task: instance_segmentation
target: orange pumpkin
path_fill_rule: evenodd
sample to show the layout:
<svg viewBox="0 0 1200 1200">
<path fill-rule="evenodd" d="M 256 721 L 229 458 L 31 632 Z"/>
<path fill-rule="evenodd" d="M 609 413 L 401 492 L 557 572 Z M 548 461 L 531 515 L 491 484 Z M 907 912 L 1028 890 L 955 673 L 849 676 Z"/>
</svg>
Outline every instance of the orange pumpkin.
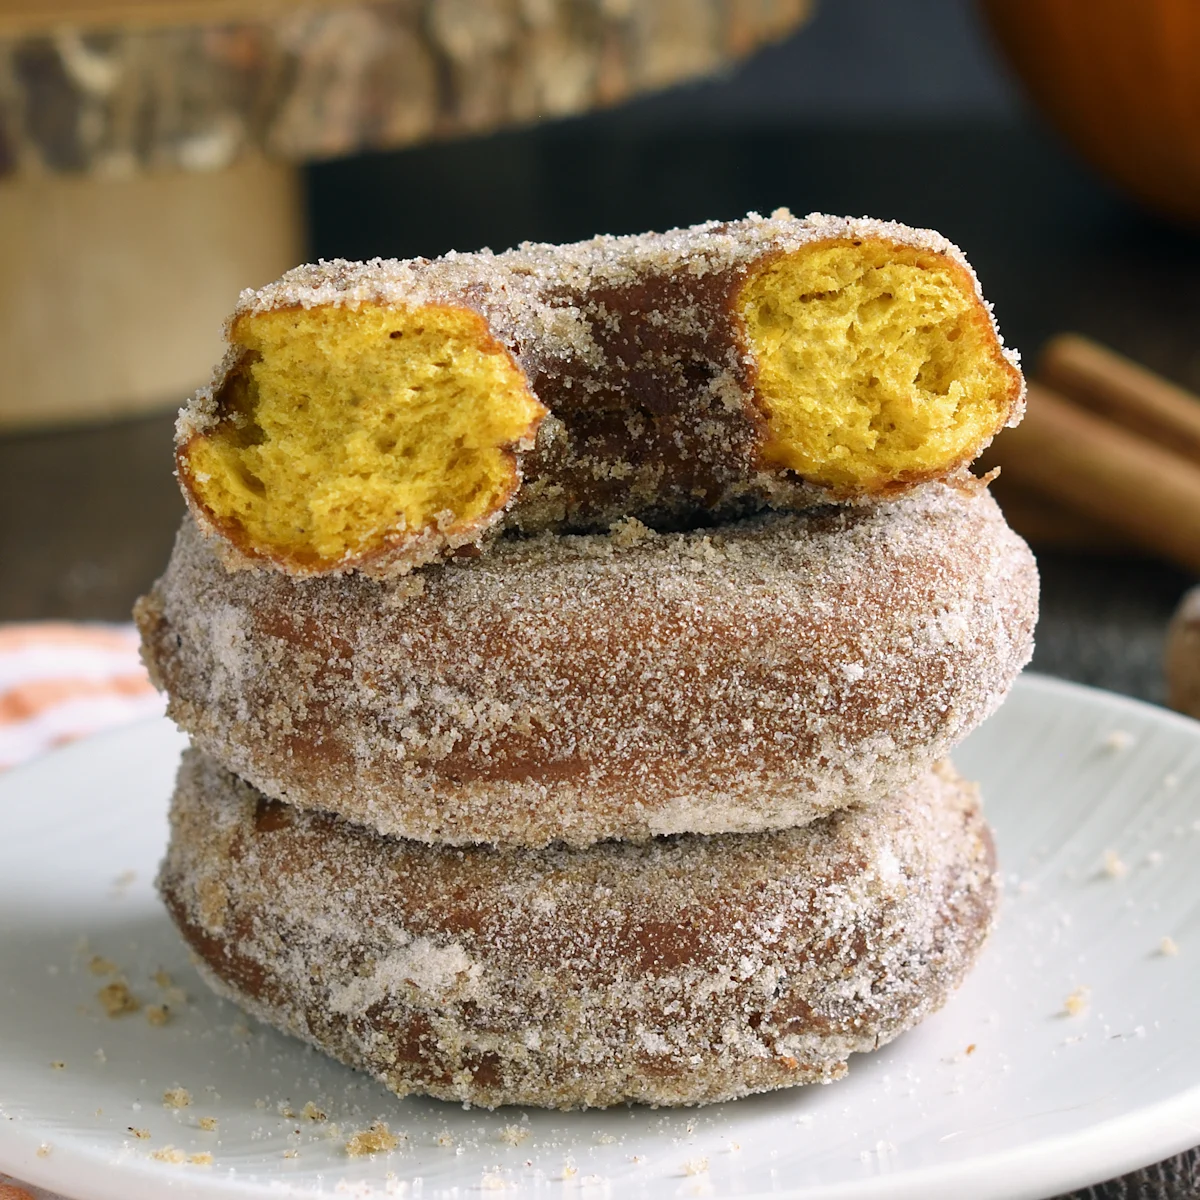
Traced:
<svg viewBox="0 0 1200 1200">
<path fill-rule="evenodd" d="M 1200 2 L 1196 0 L 982 0 L 983 8 L 998 41 L 1039 107 L 1089 161 L 1152 209 L 1192 222 L 1200 222 Z"/>
</svg>

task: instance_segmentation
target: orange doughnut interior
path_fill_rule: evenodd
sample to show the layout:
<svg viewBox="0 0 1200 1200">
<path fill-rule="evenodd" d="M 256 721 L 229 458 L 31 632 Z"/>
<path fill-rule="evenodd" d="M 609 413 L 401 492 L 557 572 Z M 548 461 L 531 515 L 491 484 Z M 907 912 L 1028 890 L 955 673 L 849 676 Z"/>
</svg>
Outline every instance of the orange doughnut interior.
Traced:
<svg viewBox="0 0 1200 1200">
<path fill-rule="evenodd" d="M 365 304 L 356 309 L 330 306 L 276 310 L 241 317 L 234 325 L 230 340 L 247 353 L 218 396 L 222 419 L 215 429 L 186 445 L 181 462 L 191 488 L 219 526 L 231 531 L 236 542 L 282 564 L 320 571 L 369 557 L 394 539 L 428 530 L 472 529 L 503 508 L 518 482 L 513 446 L 534 433 L 547 410 L 530 394 L 523 374 L 477 313 L 463 308 L 433 305 L 405 308 Z"/>
<path fill-rule="evenodd" d="M 770 258 L 750 274 L 735 298 L 757 366 L 756 397 L 768 421 L 763 458 L 845 495 L 876 492 L 934 477 L 971 460 L 1006 421 L 1020 385 L 1019 373 L 1004 357 L 988 316 L 965 269 L 943 255 L 878 239 L 822 241 L 794 252 Z"/>
</svg>

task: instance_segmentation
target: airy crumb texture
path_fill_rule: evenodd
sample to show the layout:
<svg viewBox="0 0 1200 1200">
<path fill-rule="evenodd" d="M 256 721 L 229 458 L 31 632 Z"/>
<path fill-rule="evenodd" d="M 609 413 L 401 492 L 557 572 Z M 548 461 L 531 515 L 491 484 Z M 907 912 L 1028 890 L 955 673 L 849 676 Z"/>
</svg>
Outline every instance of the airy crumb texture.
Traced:
<svg viewBox="0 0 1200 1200">
<path fill-rule="evenodd" d="M 506 524 L 527 530 L 590 531 L 632 514 L 662 528 L 699 516 L 889 494 L 965 467 L 1004 424 L 1019 421 L 1025 388 L 1014 355 L 1004 350 L 974 276 L 958 249 L 936 234 L 895 224 L 812 215 L 802 221 L 781 210 L 769 217 L 561 246 L 527 244 L 505 253 L 450 254 L 437 260 L 332 262 L 298 268 L 263 290 L 244 293 L 229 326 L 230 351 L 209 386 L 182 411 L 177 430 L 178 476 L 202 529 L 220 537 L 230 566 L 272 565 L 299 576 L 352 569 L 385 578 L 474 543 Z"/>
<path fill-rule="evenodd" d="M 400 1139 L 391 1133 L 385 1123 L 376 1120 L 368 1129 L 352 1133 L 345 1143 L 346 1155 L 353 1157 L 386 1153 L 396 1149 L 399 1144 Z"/>
<path fill-rule="evenodd" d="M 185 1088 L 178 1086 L 167 1090 L 164 1094 L 162 1102 L 164 1107 L 175 1109 L 181 1109 L 190 1106 L 193 1101 L 189 1091 Z"/>
<path fill-rule="evenodd" d="M 530 446 L 545 409 L 529 394 L 523 376 L 506 350 L 489 335 L 484 318 L 466 309 L 434 305 L 409 311 L 366 304 L 353 311 L 329 306 L 246 314 L 233 324 L 231 339 L 245 354 L 241 365 L 226 383 L 222 397 L 228 416 L 211 436 L 198 438 L 185 456 L 191 486 L 208 513 L 270 559 L 299 573 L 316 573 L 365 560 L 387 549 L 393 539 L 437 530 L 448 540 L 465 529 L 473 534 L 503 507 L 519 484 L 513 448 Z"/>
<path fill-rule="evenodd" d="M 946 766 L 874 807 L 853 807 L 802 828 L 770 834 L 672 837 L 641 844 L 608 842 L 582 850 L 464 850 L 385 838 L 333 817 L 309 814 L 267 799 L 199 753 L 186 753 L 171 814 L 171 840 L 158 885 L 170 911 L 214 986 L 261 1018 L 372 1074 L 401 1095 L 412 1092 L 489 1106 L 510 1103 L 564 1108 L 622 1103 L 693 1104 L 839 1077 L 851 1052 L 875 1049 L 937 1008 L 970 968 L 989 929 L 997 898 L 991 843 L 974 790 Z M 218 910 L 205 899 L 215 883 L 224 899 Z"/>
<path fill-rule="evenodd" d="M 995 333 L 962 265 L 934 251 L 874 239 L 818 243 L 772 259 L 752 272 L 736 298 L 758 366 L 757 393 L 768 418 L 763 457 L 841 495 L 880 494 L 944 474 L 948 467 L 970 461 L 1009 418 L 1015 383 L 1011 366 L 995 349 Z"/>
<path fill-rule="evenodd" d="M 440 843 L 573 844 L 683 832 L 750 831 L 801 824 L 852 801 L 870 801 L 908 783 L 995 710 L 1031 653 L 1038 579 L 1032 557 L 983 488 L 934 484 L 890 503 L 793 515 L 771 514 L 708 530 L 633 537 L 628 523 L 612 536 L 547 536 L 499 541 L 483 558 L 427 569 L 421 589 L 357 579 L 293 580 L 275 573 L 228 573 L 189 522 L 182 531 L 166 574 L 137 608 L 147 665 L 170 699 L 169 714 L 210 754 L 267 794 L 301 807 L 332 810 L 383 832 Z"/>
<path fill-rule="evenodd" d="M 126 982 L 119 980 L 102 987 L 97 993 L 97 998 L 108 1016 L 114 1018 L 135 1013 L 141 1010 L 141 1004 L 130 990 Z"/>
</svg>

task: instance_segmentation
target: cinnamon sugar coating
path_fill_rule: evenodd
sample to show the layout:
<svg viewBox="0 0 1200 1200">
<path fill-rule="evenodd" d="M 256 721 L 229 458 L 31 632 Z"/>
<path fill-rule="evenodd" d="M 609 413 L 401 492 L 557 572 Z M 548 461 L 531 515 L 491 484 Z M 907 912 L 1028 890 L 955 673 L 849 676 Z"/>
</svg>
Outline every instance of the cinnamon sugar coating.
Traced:
<svg viewBox="0 0 1200 1200">
<path fill-rule="evenodd" d="M 452 849 L 387 838 L 339 819 L 272 802 L 195 750 L 184 757 L 171 816 L 171 842 L 158 882 L 167 906 L 214 987 L 258 1017 L 375 1076 L 392 1090 L 484 1105 L 519 1104 L 564 1108 L 635 1102 L 663 1105 L 697 1104 L 840 1077 L 851 1053 L 873 1050 L 937 1009 L 970 969 L 991 926 L 997 897 L 992 844 L 974 789 L 945 764 L 874 807 L 852 807 L 800 829 L 758 835 L 680 836 L 640 844 L 606 843 L 580 850 Z"/>
<path fill-rule="evenodd" d="M 1031 653 L 1037 605 L 1037 572 L 1026 544 L 1009 530 L 986 488 L 932 484 L 893 502 L 793 514 L 766 514 L 717 528 L 658 535 L 631 521 L 607 535 L 502 538 L 482 558 L 440 565 L 391 583 L 343 576 L 298 581 L 274 572 L 228 572 L 190 521 L 184 524 L 166 573 L 136 608 L 145 660 L 175 719 L 207 753 L 272 797 L 306 809 L 330 810 L 384 833 L 447 844 L 577 845 L 682 832 L 748 832 L 803 824 L 851 802 L 870 802 L 909 784 L 996 708 Z"/>
<path fill-rule="evenodd" d="M 452 253 L 435 260 L 332 261 L 297 268 L 264 289 L 244 292 L 230 321 L 231 350 L 208 386 L 182 410 L 176 430 L 179 481 L 196 520 L 230 568 L 273 566 L 299 576 L 354 570 L 385 579 L 483 541 L 504 529 L 596 532 L 629 515 L 660 529 L 715 522 L 768 507 L 786 509 L 895 495 L 930 479 L 947 477 L 971 462 L 1004 424 L 1016 424 L 1024 409 L 1024 388 L 1015 353 L 1005 349 L 975 276 L 959 249 L 936 233 L 881 221 L 812 215 L 801 220 L 782 209 L 773 215 L 630 237 L 599 237 L 569 246 L 527 244 L 503 253 Z M 436 306 L 476 312 L 522 372 L 530 393 L 551 415 L 501 448 L 513 461 L 511 484 L 486 511 L 466 518 L 451 509 L 420 528 L 382 520 L 332 558 L 266 544 L 206 499 L 203 472 L 192 461 L 199 445 L 241 418 L 243 388 L 255 356 L 237 341 L 240 329 L 262 315 L 330 308 L 361 311 L 376 305 L 410 313 Z M 936 465 L 897 470 L 862 485 L 810 478 L 771 459 L 767 407 L 756 386 L 761 365 L 749 344 L 737 297 L 748 277 L 776 260 L 821 244 L 871 245 L 913 264 L 917 273 L 943 269 L 968 307 L 961 346 L 979 341 L 978 359 L 998 382 L 985 387 L 988 415 L 974 435 Z M 867 323 L 858 336 L 868 345 L 876 335 Z M 948 340 L 936 353 L 958 354 Z M 914 312 L 913 330 L 930 317 Z M 869 436 L 889 435 L 884 421 Z"/>
</svg>

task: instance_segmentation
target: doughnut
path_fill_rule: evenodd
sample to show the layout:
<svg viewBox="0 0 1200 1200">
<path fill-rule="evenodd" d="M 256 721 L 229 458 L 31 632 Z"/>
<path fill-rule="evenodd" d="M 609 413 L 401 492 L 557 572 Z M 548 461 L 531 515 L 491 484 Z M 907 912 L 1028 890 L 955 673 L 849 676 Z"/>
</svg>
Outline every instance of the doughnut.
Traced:
<svg viewBox="0 0 1200 1200">
<path fill-rule="evenodd" d="M 1174 709 L 1187 715 L 1200 719 L 1200 587 L 1195 587 L 1184 596 L 1175 613 L 1168 629 L 1164 664 L 1167 686 L 1167 703 Z"/>
<path fill-rule="evenodd" d="M 177 427 L 177 475 L 196 521 L 217 543 L 228 567 L 274 567 L 298 577 L 351 571 L 384 578 L 479 544 L 500 530 L 595 532 L 628 515 L 661 530 L 715 521 L 766 507 L 786 508 L 890 496 L 965 468 L 1000 428 L 1021 418 L 1025 390 L 1015 354 L 1004 348 L 974 274 L 959 250 L 937 234 L 896 224 L 813 215 L 802 220 L 783 211 L 669 232 L 404 261 L 326 262 L 298 268 L 264 289 L 244 292 L 226 330 L 230 347 L 211 384 L 183 408 Z"/>
<path fill-rule="evenodd" d="M 537 846 L 682 833 L 747 832 L 802 824 L 849 802 L 877 800 L 923 772 L 997 707 L 1031 653 L 1038 592 L 1034 561 L 982 485 L 930 484 L 893 502 L 764 515 L 710 529 L 658 534 L 630 519 L 606 534 L 500 538 L 478 559 L 450 561 L 389 582 L 344 575 L 298 580 L 277 572 L 228 572 L 192 523 L 185 522 L 166 572 L 135 610 L 150 676 L 169 697 L 169 713 L 198 746 L 273 799 L 336 813 L 384 833 L 431 842 Z"/>
<path fill-rule="evenodd" d="M 757 835 L 679 836 L 639 844 L 610 842 L 582 849 L 458 849 L 387 838 L 327 814 L 305 813 L 267 798 L 199 752 L 184 757 L 171 813 L 171 840 L 157 883 L 169 911 L 212 986 L 252 1014 L 373 1075 L 398 1094 L 419 1093 L 482 1105 L 517 1104 L 567 1108 L 635 1102 L 659 1105 L 699 1104 L 785 1086 L 830 1081 L 845 1073 L 849 1054 L 874 1049 L 936 1010 L 969 971 L 990 928 L 997 899 L 993 846 L 974 789 L 945 764 L 873 807 L 853 806 L 800 829 Z"/>
</svg>

